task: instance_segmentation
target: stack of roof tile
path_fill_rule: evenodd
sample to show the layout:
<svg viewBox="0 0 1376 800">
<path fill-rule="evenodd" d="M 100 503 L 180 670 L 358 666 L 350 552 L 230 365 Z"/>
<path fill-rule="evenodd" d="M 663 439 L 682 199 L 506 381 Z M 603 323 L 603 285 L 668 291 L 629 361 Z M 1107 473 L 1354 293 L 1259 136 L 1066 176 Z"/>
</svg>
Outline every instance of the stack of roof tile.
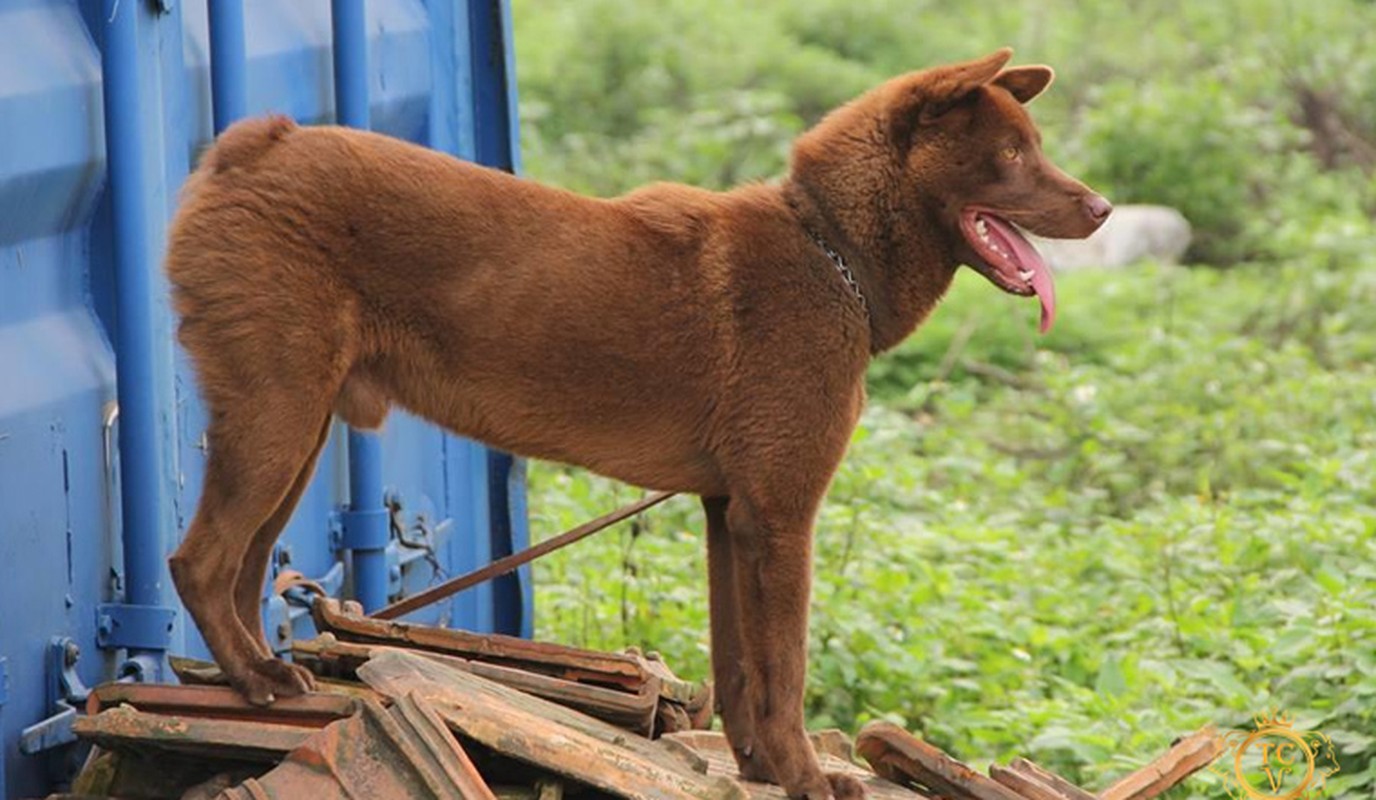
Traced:
<svg viewBox="0 0 1376 800">
<path fill-rule="evenodd" d="M 778 787 L 740 781 L 725 738 L 710 731 L 711 699 L 709 687 L 677 678 L 660 659 L 635 652 L 602 653 L 519 639 L 371 619 L 326 599 L 314 608 L 320 637 L 295 644 L 293 658 L 319 675 L 321 691 L 258 709 L 219 682 L 214 666 L 181 662 L 175 665 L 184 682 L 212 685 L 105 685 L 95 690 L 75 730 L 93 751 L 67 798 L 180 798 L 184 800 L 331 800 L 347 798 L 526 798 L 540 800 L 579 797 L 718 799 L 784 797 Z M 1021 758 L 985 776 L 889 723 L 872 723 L 858 734 L 858 751 L 870 767 L 856 761 L 849 738 L 834 730 L 814 735 L 814 746 L 828 771 L 850 771 L 865 782 L 872 798 L 969 800 L 1149 800 L 1215 758 L 1217 739 L 1204 730 L 1097 797 Z"/>
</svg>

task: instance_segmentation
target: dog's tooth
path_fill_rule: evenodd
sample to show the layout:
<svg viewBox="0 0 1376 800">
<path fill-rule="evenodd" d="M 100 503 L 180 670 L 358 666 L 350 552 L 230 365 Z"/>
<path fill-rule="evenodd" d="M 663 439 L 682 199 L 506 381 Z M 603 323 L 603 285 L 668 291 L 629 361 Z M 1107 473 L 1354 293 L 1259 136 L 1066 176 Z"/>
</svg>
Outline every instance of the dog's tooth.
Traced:
<svg viewBox="0 0 1376 800">
<path fill-rule="evenodd" d="M 1035 273 L 1031 270 L 1019 270 L 1019 274 L 1021 278 L 1025 281 L 1031 281 Z"/>
</svg>

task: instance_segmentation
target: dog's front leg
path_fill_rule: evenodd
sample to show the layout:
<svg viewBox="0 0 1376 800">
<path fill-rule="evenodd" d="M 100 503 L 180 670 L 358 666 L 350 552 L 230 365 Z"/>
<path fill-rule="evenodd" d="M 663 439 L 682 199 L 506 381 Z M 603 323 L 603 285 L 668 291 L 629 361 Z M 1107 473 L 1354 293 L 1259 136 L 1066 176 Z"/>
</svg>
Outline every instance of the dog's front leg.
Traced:
<svg viewBox="0 0 1376 800">
<path fill-rule="evenodd" d="M 838 773 L 824 774 L 805 731 L 803 705 L 806 675 L 807 626 L 809 606 L 812 522 L 820 497 L 808 502 L 794 495 L 782 497 L 732 498 L 727 509 L 727 524 L 731 534 L 745 676 L 743 698 L 753 724 L 754 741 L 733 741 L 733 749 L 758 747 L 775 780 L 793 798 L 864 798 L 864 788 L 854 777 Z M 725 714 L 729 736 L 732 722 Z"/>
</svg>

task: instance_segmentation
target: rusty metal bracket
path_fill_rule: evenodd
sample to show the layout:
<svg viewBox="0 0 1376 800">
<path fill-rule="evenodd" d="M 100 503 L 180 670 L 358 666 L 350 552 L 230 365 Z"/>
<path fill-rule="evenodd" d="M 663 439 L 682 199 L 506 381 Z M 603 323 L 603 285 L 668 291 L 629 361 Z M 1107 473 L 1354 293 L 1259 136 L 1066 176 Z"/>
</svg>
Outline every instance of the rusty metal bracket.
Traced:
<svg viewBox="0 0 1376 800">
<path fill-rule="evenodd" d="M 449 580 L 374 612 L 370 616 L 377 619 L 390 620 L 448 597 L 473 586 L 511 572 L 531 561 L 574 543 L 625 519 L 638 514 L 675 496 L 674 492 L 658 492 L 524 550 L 498 560 L 480 569 Z"/>
</svg>

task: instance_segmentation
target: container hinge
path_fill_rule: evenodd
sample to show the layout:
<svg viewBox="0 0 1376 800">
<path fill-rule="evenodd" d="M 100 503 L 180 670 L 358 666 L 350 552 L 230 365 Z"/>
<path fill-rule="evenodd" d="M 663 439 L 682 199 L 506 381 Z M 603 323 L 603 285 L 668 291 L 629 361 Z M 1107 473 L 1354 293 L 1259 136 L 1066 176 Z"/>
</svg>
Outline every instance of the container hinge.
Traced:
<svg viewBox="0 0 1376 800">
<path fill-rule="evenodd" d="M 271 647 L 278 655 L 290 653 L 295 637 L 308 638 L 315 635 L 311 613 L 315 597 L 314 589 L 318 587 L 328 597 L 340 597 L 345 581 L 345 570 L 343 562 L 337 562 L 322 576 L 313 580 L 305 580 L 281 590 L 275 585 L 282 575 L 281 570 L 289 569 L 291 563 L 289 546 L 284 545 L 278 547 L 276 559 L 279 572 L 274 581 L 274 591 L 264 598 L 261 611 L 265 619 L 265 628 Z"/>
<path fill-rule="evenodd" d="M 81 653 L 78 645 L 69 637 L 55 637 L 49 642 L 47 679 L 49 699 L 54 712 L 51 716 L 24 729 L 21 734 L 19 748 L 25 755 L 34 755 L 53 750 L 76 741 L 73 726 L 80 706 L 84 705 L 90 692 L 75 669 Z"/>
</svg>

